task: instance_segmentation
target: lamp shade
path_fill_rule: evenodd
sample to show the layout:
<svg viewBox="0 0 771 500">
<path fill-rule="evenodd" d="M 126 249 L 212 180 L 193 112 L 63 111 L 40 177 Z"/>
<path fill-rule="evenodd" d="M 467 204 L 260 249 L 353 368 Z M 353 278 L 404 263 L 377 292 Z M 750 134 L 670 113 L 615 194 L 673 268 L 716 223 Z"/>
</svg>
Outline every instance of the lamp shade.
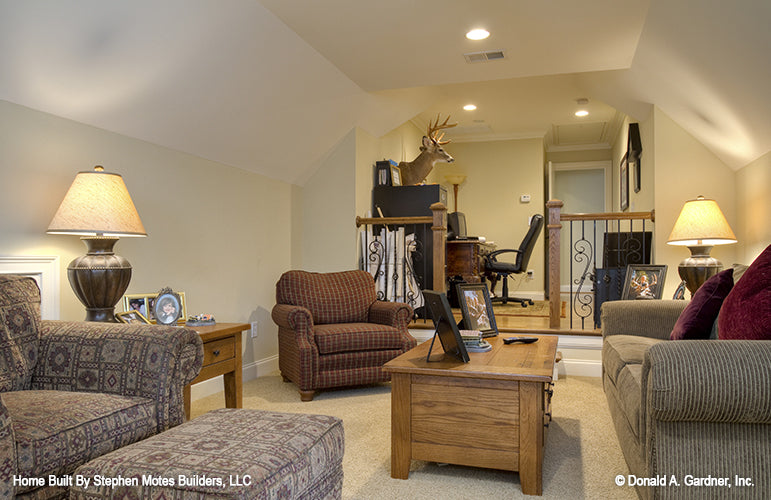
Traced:
<svg viewBox="0 0 771 500">
<path fill-rule="evenodd" d="M 70 234 L 112 236 L 146 236 L 146 232 L 121 175 L 104 171 L 101 166 L 97 166 L 94 171 L 79 172 L 49 225 L 47 234 Z"/>
<path fill-rule="evenodd" d="M 686 202 L 674 226 L 667 242 L 672 245 L 689 246 L 709 246 L 736 243 L 736 238 L 721 210 L 715 200 L 706 199 L 701 195 L 694 200 L 690 200 Z"/>
</svg>

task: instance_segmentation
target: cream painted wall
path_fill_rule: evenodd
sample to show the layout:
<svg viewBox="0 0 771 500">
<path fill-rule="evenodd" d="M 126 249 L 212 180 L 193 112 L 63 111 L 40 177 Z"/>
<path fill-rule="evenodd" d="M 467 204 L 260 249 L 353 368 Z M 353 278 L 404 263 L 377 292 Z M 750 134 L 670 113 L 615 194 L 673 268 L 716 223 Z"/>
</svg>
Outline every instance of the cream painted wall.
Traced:
<svg viewBox="0 0 771 500">
<path fill-rule="evenodd" d="M 736 194 L 737 224 L 732 227 L 738 238 L 737 251 L 737 260 L 742 263 L 749 264 L 771 243 L 771 152 L 759 158 L 736 173 Z"/>
<path fill-rule="evenodd" d="M 453 164 L 439 164 L 429 175 L 428 181 L 444 185 L 448 191 L 449 211 L 454 209 L 453 187 L 443 178 L 449 174 L 462 174 L 468 177 L 459 187 L 458 200 L 458 210 L 465 213 L 469 234 L 485 237 L 495 242 L 499 249 L 518 247 L 527 230 L 529 217 L 537 212 L 545 216 L 544 183 L 544 154 L 541 138 L 484 142 L 451 143 L 444 148 L 456 159 Z M 510 294 L 514 296 L 516 289 L 543 293 L 546 270 L 544 266 L 543 230 L 527 267 L 535 270 L 535 280 L 529 281 L 520 278 L 520 286 L 510 282 Z M 530 203 L 520 202 L 520 194 L 528 194 L 532 197 Z"/>
<path fill-rule="evenodd" d="M 316 272 L 329 272 L 356 269 L 355 226 L 356 174 L 355 169 L 356 147 L 356 132 L 353 128 L 335 145 L 322 161 L 311 177 L 302 187 L 302 246 L 301 269 Z"/>
<path fill-rule="evenodd" d="M 690 255 L 687 248 L 665 244 L 685 201 L 701 195 L 716 200 L 735 233 L 739 226 L 736 199 L 736 173 L 728 167 L 711 152 L 658 108 L 653 108 L 653 127 L 655 147 L 654 155 L 655 180 L 654 195 L 656 215 L 656 264 L 668 264 L 668 273 L 663 297 L 671 297 L 680 280 L 677 271 L 678 263 Z M 711 254 L 727 267 L 738 260 L 737 245 L 715 246 Z M 644 157 L 650 158 L 644 151 Z"/>
<path fill-rule="evenodd" d="M 128 259 L 135 270 L 127 293 L 150 293 L 166 286 L 185 292 L 188 313 L 210 312 L 221 322 L 259 322 L 257 338 L 244 337 L 244 366 L 277 355 L 276 328 L 270 317 L 275 295 L 275 284 L 280 274 L 290 266 L 292 191 L 289 184 L 9 103 L 0 100 L 0 255 L 59 255 L 61 260 L 61 320 L 82 320 L 86 314 L 72 292 L 66 276 L 66 267 L 72 259 L 85 253 L 85 246 L 76 236 L 46 235 L 45 231 L 54 213 L 78 171 L 89 170 L 97 163 L 123 176 L 148 233 L 148 238 L 123 238 L 116 244 L 116 252 Z"/>
</svg>

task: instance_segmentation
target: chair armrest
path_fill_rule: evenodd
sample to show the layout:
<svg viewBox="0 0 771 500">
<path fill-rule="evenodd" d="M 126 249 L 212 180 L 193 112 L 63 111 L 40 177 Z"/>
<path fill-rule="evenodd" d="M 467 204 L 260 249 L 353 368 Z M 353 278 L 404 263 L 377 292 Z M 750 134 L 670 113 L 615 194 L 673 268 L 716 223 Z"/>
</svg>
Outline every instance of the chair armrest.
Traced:
<svg viewBox="0 0 771 500">
<path fill-rule="evenodd" d="M 408 325 L 412 319 L 413 315 L 413 310 L 408 304 L 399 302 L 390 302 L 377 300 L 370 306 L 368 314 L 368 322 L 373 323 L 392 326 L 401 330 L 406 330 Z"/>
<path fill-rule="evenodd" d="M 668 340 L 675 324 L 681 313 L 687 305 L 688 301 L 678 300 L 622 300 L 602 303 L 601 316 L 601 328 L 603 337 L 620 334 L 641 336 Z"/>
<path fill-rule="evenodd" d="M 183 395 L 185 386 L 197 376 L 203 364 L 203 348 L 200 336 L 190 328 L 171 326 L 52 321 L 43 320 L 40 341 L 39 356 L 32 378 L 32 389 L 39 389 L 106 393 L 149 398 L 156 402 L 160 432 L 184 421 Z"/>
<path fill-rule="evenodd" d="M 659 343 L 649 348 L 643 360 L 642 384 L 643 398 L 649 418 L 664 421 L 690 421 L 732 423 L 771 423 L 771 341 L 743 340 L 681 340 Z"/>
<path fill-rule="evenodd" d="M 516 249 L 501 249 L 489 253 L 484 255 L 484 258 L 488 259 L 495 260 L 498 255 L 505 253 L 520 253 L 520 250 Z"/>
<path fill-rule="evenodd" d="M 276 304 L 273 308 L 271 315 L 273 320 L 279 327 L 294 331 L 298 338 L 302 338 L 304 343 L 315 345 L 314 332 L 314 324 L 312 314 L 307 308 L 286 304 Z"/>
<path fill-rule="evenodd" d="M 15 438 L 9 413 L 0 396 L 0 498 L 14 498 L 13 477 L 18 474 L 18 469 L 16 451 Z"/>
</svg>

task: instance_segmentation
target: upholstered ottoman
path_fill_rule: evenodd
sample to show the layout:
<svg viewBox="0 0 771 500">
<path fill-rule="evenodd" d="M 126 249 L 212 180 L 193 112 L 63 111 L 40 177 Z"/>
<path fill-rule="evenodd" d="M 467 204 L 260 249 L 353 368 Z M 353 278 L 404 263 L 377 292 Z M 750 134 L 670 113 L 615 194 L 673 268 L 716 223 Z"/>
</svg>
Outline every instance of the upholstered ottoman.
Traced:
<svg viewBox="0 0 771 500">
<path fill-rule="evenodd" d="M 339 418 L 319 415 L 282 413 L 243 409 L 224 409 L 211 412 L 157 435 L 102 456 L 79 467 L 72 477 L 70 499 L 125 498 L 199 499 L 209 497 L 227 499 L 340 499 L 342 490 L 344 438 L 342 422 Z"/>
</svg>

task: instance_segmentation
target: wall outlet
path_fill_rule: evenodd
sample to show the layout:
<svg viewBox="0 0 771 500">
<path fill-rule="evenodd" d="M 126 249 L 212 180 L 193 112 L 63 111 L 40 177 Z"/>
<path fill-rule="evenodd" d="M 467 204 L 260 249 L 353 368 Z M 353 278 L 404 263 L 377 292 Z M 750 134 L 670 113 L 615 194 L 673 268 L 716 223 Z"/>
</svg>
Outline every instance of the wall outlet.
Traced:
<svg viewBox="0 0 771 500">
<path fill-rule="evenodd" d="M 528 269 L 526 273 L 527 280 L 533 280 L 534 278 L 534 270 L 532 269 Z"/>
<path fill-rule="evenodd" d="M 251 329 L 250 334 L 251 338 L 256 338 L 258 335 L 258 323 L 258 321 L 251 322 Z"/>
</svg>

